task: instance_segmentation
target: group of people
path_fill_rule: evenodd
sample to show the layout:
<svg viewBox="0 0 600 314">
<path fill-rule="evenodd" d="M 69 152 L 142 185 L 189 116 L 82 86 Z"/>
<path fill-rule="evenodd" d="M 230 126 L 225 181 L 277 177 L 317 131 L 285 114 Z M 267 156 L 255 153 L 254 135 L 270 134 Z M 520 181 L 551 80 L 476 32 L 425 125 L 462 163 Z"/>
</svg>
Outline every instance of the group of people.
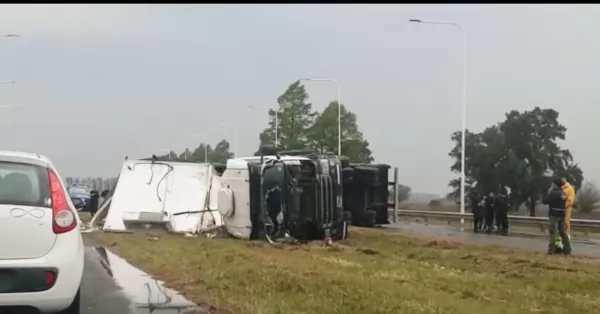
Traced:
<svg viewBox="0 0 600 314">
<path fill-rule="evenodd" d="M 555 177 L 542 199 L 542 203 L 548 205 L 549 225 L 549 235 L 548 254 L 556 254 L 561 253 L 567 255 L 571 254 L 570 231 L 570 222 L 572 210 L 575 200 L 575 191 L 565 178 Z M 501 188 L 496 192 L 489 192 L 487 196 L 482 197 L 477 193 L 471 193 L 470 198 L 474 222 L 473 229 L 474 232 L 484 231 L 491 234 L 496 229 L 500 234 L 507 235 L 509 227 L 508 214 L 508 210 L 510 207 L 510 197 L 507 196 L 506 189 Z"/>
<path fill-rule="evenodd" d="M 474 220 L 473 231 L 476 232 L 484 231 L 487 233 L 492 233 L 494 229 L 504 235 L 508 234 L 509 225 L 508 216 L 508 210 L 510 206 L 510 200 L 504 188 L 500 188 L 496 193 L 490 191 L 487 196 L 482 197 L 476 193 L 471 193 L 471 204 Z"/>
</svg>

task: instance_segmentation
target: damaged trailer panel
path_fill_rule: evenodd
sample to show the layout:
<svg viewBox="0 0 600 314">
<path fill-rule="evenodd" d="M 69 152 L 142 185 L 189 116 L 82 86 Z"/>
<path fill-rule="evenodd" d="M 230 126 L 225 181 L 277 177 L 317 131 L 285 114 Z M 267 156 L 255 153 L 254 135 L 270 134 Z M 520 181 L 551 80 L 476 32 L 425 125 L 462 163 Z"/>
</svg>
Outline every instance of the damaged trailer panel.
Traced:
<svg viewBox="0 0 600 314">
<path fill-rule="evenodd" d="M 129 223 L 163 223 L 171 231 L 181 233 L 194 233 L 204 229 L 217 227 L 222 225 L 221 216 L 218 211 L 216 198 L 220 184 L 220 179 L 210 164 L 145 160 L 126 160 L 123 165 L 109 205 L 97 214 L 106 214 L 103 230 L 112 231 L 126 231 Z"/>
</svg>

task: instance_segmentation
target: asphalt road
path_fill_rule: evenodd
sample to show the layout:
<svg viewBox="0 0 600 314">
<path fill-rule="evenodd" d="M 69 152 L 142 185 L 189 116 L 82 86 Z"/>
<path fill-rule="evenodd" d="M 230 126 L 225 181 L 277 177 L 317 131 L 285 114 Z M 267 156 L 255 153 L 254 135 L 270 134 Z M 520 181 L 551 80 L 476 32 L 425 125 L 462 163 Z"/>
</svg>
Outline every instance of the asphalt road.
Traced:
<svg viewBox="0 0 600 314">
<path fill-rule="evenodd" d="M 401 230 L 406 233 L 420 236 L 440 238 L 460 242 L 481 245 L 494 245 L 535 252 L 546 253 L 548 246 L 548 239 L 546 235 L 520 234 L 513 233 L 506 236 L 491 234 L 480 233 L 474 234 L 470 229 L 471 224 L 466 224 L 468 230 L 461 231 L 454 227 L 445 225 L 426 225 L 418 223 L 398 223 L 385 226 L 385 227 Z M 572 238 L 572 243 L 573 255 L 585 256 L 595 258 L 600 258 L 600 241 L 589 239 L 578 239 Z"/>
<path fill-rule="evenodd" d="M 110 252 L 96 246 L 90 238 L 84 235 L 86 246 L 85 269 L 82 286 L 81 314 L 88 314 L 145 314 L 206 313 L 197 309 L 191 310 L 192 303 L 186 300 L 175 292 L 164 288 L 160 283 L 141 271 L 128 264 L 122 259 Z"/>
</svg>

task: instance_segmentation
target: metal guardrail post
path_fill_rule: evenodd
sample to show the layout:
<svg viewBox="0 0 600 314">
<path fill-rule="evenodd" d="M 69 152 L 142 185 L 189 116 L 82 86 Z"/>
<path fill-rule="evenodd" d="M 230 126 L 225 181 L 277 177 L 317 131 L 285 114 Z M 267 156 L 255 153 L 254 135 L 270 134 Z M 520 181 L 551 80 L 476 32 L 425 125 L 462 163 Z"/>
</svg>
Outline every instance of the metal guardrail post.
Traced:
<svg viewBox="0 0 600 314">
<path fill-rule="evenodd" d="M 393 222 L 395 223 L 397 222 L 398 210 L 399 205 L 398 198 L 399 191 L 398 190 L 398 169 L 396 166 L 394 169 L 394 176 L 393 180 L 394 186 L 393 192 L 394 190 L 394 199 L 393 203 L 394 205 Z"/>
</svg>

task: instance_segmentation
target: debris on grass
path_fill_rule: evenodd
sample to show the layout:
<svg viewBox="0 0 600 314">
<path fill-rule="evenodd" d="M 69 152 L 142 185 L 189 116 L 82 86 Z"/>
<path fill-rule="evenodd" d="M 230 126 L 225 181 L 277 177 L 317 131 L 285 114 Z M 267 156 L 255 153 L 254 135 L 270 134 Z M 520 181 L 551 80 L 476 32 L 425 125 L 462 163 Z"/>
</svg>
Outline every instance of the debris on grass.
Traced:
<svg viewBox="0 0 600 314">
<path fill-rule="evenodd" d="M 600 313 L 600 287 L 596 280 L 600 265 L 596 260 L 543 255 L 504 248 L 466 245 L 444 240 L 423 239 L 404 235 L 390 230 L 352 228 L 351 237 L 346 241 L 323 247 L 321 242 L 293 245 L 276 243 L 252 242 L 229 239 L 186 238 L 179 235 L 146 233 L 126 234 L 96 233 L 94 237 L 133 264 L 165 282 L 167 286 L 179 291 L 187 298 L 199 304 L 206 304 L 238 314 L 361 313 L 369 314 L 382 313 L 469 313 L 490 314 L 542 312 L 547 313 Z"/>
</svg>

